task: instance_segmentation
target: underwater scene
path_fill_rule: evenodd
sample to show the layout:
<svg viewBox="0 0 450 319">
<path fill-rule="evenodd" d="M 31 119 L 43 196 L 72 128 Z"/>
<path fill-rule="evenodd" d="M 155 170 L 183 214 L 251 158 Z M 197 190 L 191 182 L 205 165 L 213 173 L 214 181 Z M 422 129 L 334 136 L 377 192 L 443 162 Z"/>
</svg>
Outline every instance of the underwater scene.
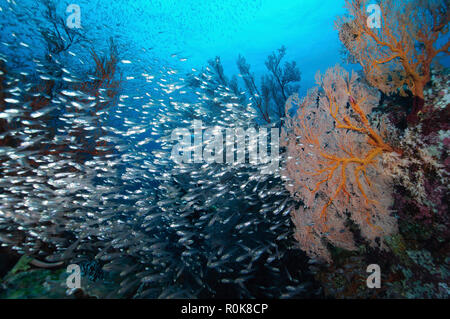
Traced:
<svg viewBox="0 0 450 319">
<path fill-rule="evenodd" d="M 449 1 L 443 0 L 0 0 L 0 299 L 331 299 L 449 299 L 450 290 L 450 222 L 449 207 L 450 153 L 450 70 Z"/>
</svg>

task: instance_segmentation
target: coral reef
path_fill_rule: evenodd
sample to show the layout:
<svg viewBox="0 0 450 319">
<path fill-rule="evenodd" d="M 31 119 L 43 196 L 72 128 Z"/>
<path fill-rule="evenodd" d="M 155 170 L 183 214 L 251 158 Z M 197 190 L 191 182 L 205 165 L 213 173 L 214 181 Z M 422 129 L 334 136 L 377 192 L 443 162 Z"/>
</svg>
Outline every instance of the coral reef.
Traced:
<svg viewBox="0 0 450 319">
<path fill-rule="evenodd" d="M 298 108 L 294 117 L 288 115 L 283 138 L 287 151 L 286 177 L 288 189 L 293 196 L 305 204 L 292 212 L 296 230 L 296 237 L 301 247 L 311 255 L 332 261 L 323 240 L 324 239 L 339 247 L 351 250 L 356 249 L 351 233 L 346 226 L 347 211 L 352 221 L 360 227 L 361 235 L 373 244 L 383 245 L 383 237 L 396 232 L 396 221 L 388 212 L 393 202 L 391 194 L 392 184 L 389 175 L 380 160 L 384 156 L 392 156 L 394 149 L 384 142 L 380 133 L 370 125 L 367 115 L 377 102 L 377 94 L 362 83 L 354 72 L 350 74 L 339 66 L 328 70 L 323 77 L 319 72 L 316 78 L 321 93 L 316 89 L 311 91 L 302 102 L 294 95 L 286 104 L 286 114 L 294 107 Z"/>
<path fill-rule="evenodd" d="M 448 281 L 450 277 L 450 261 L 448 257 L 449 246 L 448 185 L 448 178 L 450 170 L 448 166 L 448 148 L 445 143 L 449 132 L 447 117 L 442 117 L 442 112 L 449 112 L 448 91 L 449 75 L 448 70 L 433 71 L 432 82 L 426 87 L 425 102 L 433 111 L 426 114 L 417 126 L 404 129 L 396 127 L 389 113 L 373 112 L 374 121 L 384 119 L 390 134 L 387 140 L 391 145 L 402 149 L 402 157 L 386 157 L 383 162 L 392 176 L 394 200 L 392 210 L 396 212 L 399 232 L 386 238 L 385 242 L 389 250 L 381 251 L 359 246 L 358 251 L 349 252 L 333 249 L 333 264 L 310 266 L 323 286 L 325 295 L 336 298 L 449 298 Z M 365 266 L 372 263 L 379 264 L 382 270 L 382 288 L 374 290 L 368 290 L 363 279 L 367 277 Z M 384 110 L 392 112 L 395 99 L 388 98 L 385 102 L 390 105 Z"/>
<path fill-rule="evenodd" d="M 270 54 L 265 63 L 268 72 L 257 85 L 249 63 L 241 55 L 237 62 L 245 89 L 240 89 L 237 75 L 227 79 L 219 56 L 208 62 L 208 66 L 187 78 L 165 65 L 158 70 L 154 65 L 141 73 L 146 82 L 129 82 L 123 95 L 119 61 L 138 69 L 131 61 L 121 60 L 114 41 L 104 50 L 76 52 L 89 57 L 90 65 L 73 71 L 65 54 L 84 40 L 82 34 L 65 27 L 50 0 L 44 0 L 46 26 L 38 29 L 44 43 L 44 54 L 32 59 L 35 64 L 17 72 L 8 55 L 0 54 L 0 240 L 7 265 L 1 269 L 0 297 L 11 298 L 73 297 L 154 298 L 316 298 L 449 298 L 449 201 L 449 72 L 432 65 L 442 55 L 448 54 L 448 43 L 436 41 L 448 32 L 448 12 L 444 2 L 416 0 L 403 6 L 393 1 L 381 1 L 384 21 L 381 30 L 366 27 L 365 0 L 346 1 L 349 14 L 338 22 L 340 37 L 353 59 L 364 67 L 361 76 L 337 66 L 316 77 L 317 85 L 301 100 L 296 93 L 301 74 L 295 62 L 282 63 L 287 54 L 284 47 Z M 191 133 L 193 120 L 233 130 L 250 127 L 263 130 L 282 127 L 282 166 L 268 175 L 261 173 L 265 163 L 178 163 L 171 160 L 176 128 Z M 67 291 L 65 265 L 76 263 L 82 268 L 82 290 Z M 382 288 L 366 289 L 367 267 L 377 263 L 381 268 Z M 183 151 L 188 155 L 211 146 L 206 138 L 199 144 Z M 244 142 L 248 151 L 262 147 L 249 139 Z M 221 140 L 221 146 L 236 146 L 234 140 Z M 1 41 L 1 47 L 14 45 Z M 408 122 L 405 114 L 412 108 Z M 228 152 L 215 152 L 219 157 Z"/>
<path fill-rule="evenodd" d="M 424 87 L 430 80 L 432 63 L 439 54 L 449 54 L 450 41 L 439 41 L 449 32 L 449 22 L 448 5 L 445 1 L 437 0 L 418 0 L 405 2 L 390 0 L 384 0 L 377 3 L 381 10 L 382 20 L 380 28 L 373 28 L 367 23 L 369 16 L 366 10 L 369 0 L 346 0 L 347 14 L 337 20 L 336 25 L 340 33 L 340 38 L 352 57 L 363 67 L 365 75 L 369 83 L 386 93 L 400 92 L 404 94 L 404 88 L 409 89 L 415 98 L 413 107 L 409 117 L 409 122 L 416 123 L 418 112 L 428 112 L 428 109 L 423 109 Z"/>
</svg>

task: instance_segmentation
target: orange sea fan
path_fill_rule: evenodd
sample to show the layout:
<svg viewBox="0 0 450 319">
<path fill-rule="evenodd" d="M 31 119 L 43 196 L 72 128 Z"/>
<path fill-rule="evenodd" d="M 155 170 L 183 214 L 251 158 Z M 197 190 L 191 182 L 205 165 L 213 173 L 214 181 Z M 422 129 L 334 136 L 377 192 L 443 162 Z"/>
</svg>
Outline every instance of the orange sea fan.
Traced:
<svg viewBox="0 0 450 319">
<path fill-rule="evenodd" d="M 378 88 L 387 94 L 398 92 L 403 93 L 405 88 L 409 89 L 415 98 L 409 122 L 415 123 L 417 119 L 417 113 L 423 109 L 424 89 L 426 84 L 430 81 L 432 64 L 440 54 L 449 55 L 450 41 L 448 37 L 450 14 L 447 1 L 439 0 L 412 0 L 408 1 L 388 0 L 376 1 L 380 9 L 381 23 L 379 28 L 372 27 L 367 23 L 370 15 L 366 10 L 371 2 L 367 0 L 346 0 L 347 15 L 340 17 L 336 23 L 340 38 L 352 58 L 362 66 L 366 77 L 370 84 Z"/>
<path fill-rule="evenodd" d="M 288 116 L 282 138 L 287 149 L 287 163 L 285 173 L 288 189 L 294 197 L 303 201 L 304 206 L 294 210 L 292 215 L 296 228 L 296 237 L 302 249 L 306 250 L 310 255 L 324 258 L 330 262 L 330 257 L 323 239 L 339 247 L 351 250 L 355 248 L 352 234 L 346 225 L 349 219 L 359 226 L 362 235 L 374 245 L 379 237 L 381 248 L 383 236 L 391 234 L 397 230 L 396 220 L 387 213 L 392 203 L 390 180 L 384 169 L 380 160 L 383 154 L 394 153 L 393 149 L 383 141 L 380 133 L 371 127 L 367 115 L 379 100 L 375 90 L 370 89 L 359 80 L 355 72 L 349 73 L 341 67 L 337 66 L 328 70 L 324 76 L 317 74 L 316 80 L 319 87 L 310 91 L 302 101 L 295 95 L 289 98 L 286 105 L 286 115 L 293 106 L 298 108 L 295 117 Z"/>
</svg>

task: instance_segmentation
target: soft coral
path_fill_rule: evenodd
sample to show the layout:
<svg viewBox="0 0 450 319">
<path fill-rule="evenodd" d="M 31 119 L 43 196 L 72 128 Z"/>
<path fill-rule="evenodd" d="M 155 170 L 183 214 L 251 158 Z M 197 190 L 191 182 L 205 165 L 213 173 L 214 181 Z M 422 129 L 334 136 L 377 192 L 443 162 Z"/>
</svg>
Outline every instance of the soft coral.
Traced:
<svg viewBox="0 0 450 319">
<path fill-rule="evenodd" d="M 405 86 L 411 91 L 414 97 L 413 107 L 408 118 L 408 122 L 414 124 L 418 122 L 418 114 L 423 111 L 424 103 L 424 86 L 430 81 L 432 61 L 440 54 L 449 54 L 450 41 L 442 38 L 448 33 L 450 17 L 447 2 L 439 0 L 426 1 L 418 0 L 404 2 L 396 0 L 387 0 L 377 1 L 380 7 L 383 20 L 380 28 L 371 28 L 367 23 L 369 16 L 366 11 L 369 0 L 346 0 L 346 7 L 349 13 L 337 21 L 336 25 L 340 32 L 340 38 L 352 57 L 363 67 L 366 77 L 371 84 L 388 94 L 398 90 L 402 92 Z"/>
<path fill-rule="evenodd" d="M 319 73 L 316 79 L 322 93 L 318 89 L 311 91 L 302 102 L 295 96 L 288 100 L 286 114 L 293 105 L 298 106 L 297 114 L 294 118 L 288 117 L 284 132 L 286 139 L 287 157 L 286 175 L 289 181 L 287 188 L 294 196 L 304 201 L 306 207 L 294 210 L 293 217 L 297 230 L 296 236 L 302 248 L 311 254 L 330 260 L 330 257 L 321 239 L 325 238 L 337 246 L 347 249 L 355 249 L 351 233 L 345 225 L 347 217 L 345 213 L 348 209 L 352 220 L 360 227 L 362 235 L 373 244 L 378 238 L 396 231 L 396 222 L 388 213 L 392 200 L 387 174 L 383 174 L 380 162 L 381 155 L 395 153 L 393 149 L 370 124 L 366 115 L 377 102 L 377 95 L 360 81 L 354 71 L 351 76 L 340 66 L 328 70 L 323 77 Z"/>
</svg>

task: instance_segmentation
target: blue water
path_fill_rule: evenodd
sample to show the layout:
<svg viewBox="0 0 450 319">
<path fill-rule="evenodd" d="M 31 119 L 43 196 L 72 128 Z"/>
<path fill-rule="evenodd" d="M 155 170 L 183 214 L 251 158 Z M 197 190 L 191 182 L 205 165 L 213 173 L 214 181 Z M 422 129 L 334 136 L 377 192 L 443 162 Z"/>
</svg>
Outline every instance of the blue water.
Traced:
<svg viewBox="0 0 450 319">
<path fill-rule="evenodd" d="M 150 67 L 156 68 L 162 65 L 167 65 L 188 70 L 204 66 L 209 59 L 220 56 L 226 75 L 238 74 L 236 60 L 239 54 L 243 55 L 251 65 L 257 79 L 267 71 L 264 62 L 269 54 L 284 45 L 287 49 L 286 61 L 296 61 L 302 73 L 301 94 L 314 84 L 314 75 L 317 70 L 323 70 L 340 62 L 339 50 L 341 46 L 334 25 L 335 16 L 343 13 L 343 1 L 270 0 L 190 1 L 164 0 L 107 1 L 101 0 L 88 1 L 84 0 L 74 1 L 57 1 L 57 12 L 62 17 L 69 17 L 69 13 L 65 12 L 68 5 L 74 3 L 80 6 L 82 31 L 93 47 L 98 49 L 105 48 L 110 37 L 114 38 L 118 44 L 121 59 L 133 61 L 133 65 L 122 65 L 122 71 L 126 74 L 138 73 Z M 18 7 L 26 16 L 23 23 L 3 20 L 2 39 L 11 39 L 10 32 L 25 33 L 35 55 L 41 54 L 35 21 L 29 21 L 30 11 L 41 26 L 46 25 L 38 13 L 43 11 L 38 0 L 23 0 Z M 6 1 L 2 0 L 4 9 L 1 14 L 8 20 Z M 79 54 L 86 54 L 81 49 Z"/>
</svg>

